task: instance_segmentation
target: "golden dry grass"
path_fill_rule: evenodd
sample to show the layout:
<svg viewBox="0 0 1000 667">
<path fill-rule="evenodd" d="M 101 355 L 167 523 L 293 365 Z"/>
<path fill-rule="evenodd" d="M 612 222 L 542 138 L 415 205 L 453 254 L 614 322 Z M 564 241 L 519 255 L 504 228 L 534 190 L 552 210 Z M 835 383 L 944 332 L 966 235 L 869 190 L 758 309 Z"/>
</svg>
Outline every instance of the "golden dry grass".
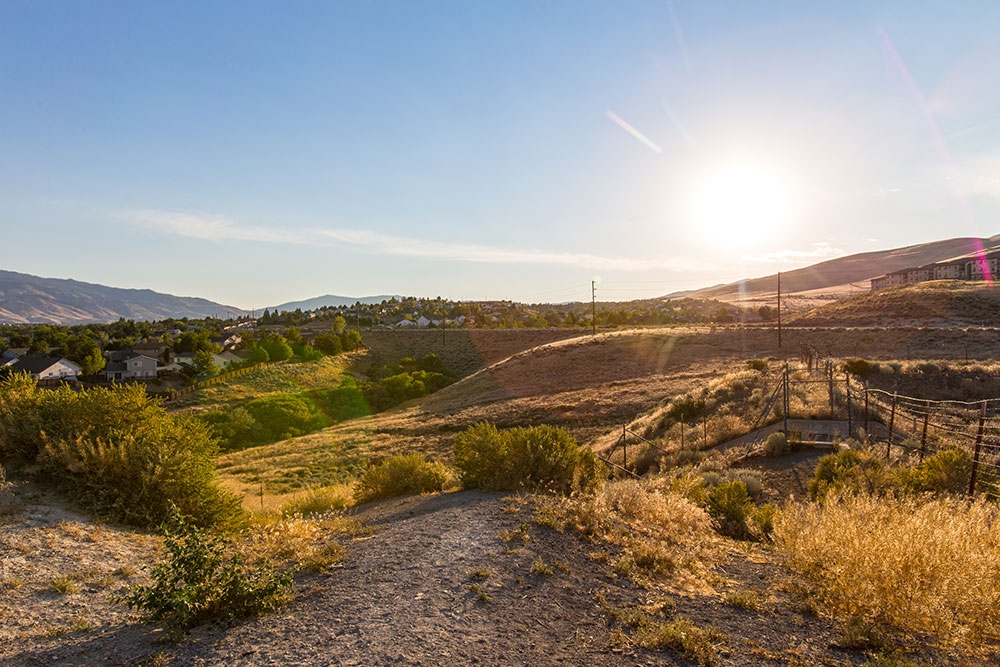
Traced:
<svg viewBox="0 0 1000 667">
<path fill-rule="evenodd" d="M 895 499 L 855 496 L 828 500 L 823 504 L 796 503 L 786 508 L 775 521 L 774 539 L 778 549 L 788 555 L 790 564 L 814 583 L 821 608 L 844 620 L 858 619 L 912 633 L 928 635 L 942 645 L 973 654 L 987 642 L 1000 640 L 1000 530 L 996 506 L 982 501 L 971 503 L 956 499 Z"/>
<path fill-rule="evenodd" d="M 615 565 L 616 569 L 642 583 L 659 582 L 677 590 L 711 592 L 711 566 L 723 556 L 723 543 L 712 528 L 711 519 L 705 511 L 683 496 L 669 489 L 669 480 L 649 478 L 640 480 L 625 480 L 610 482 L 596 493 L 569 498 L 539 497 L 536 521 L 553 527 L 573 529 L 594 539 L 612 544 L 620 548 L 622 553 Z"/>
</svg>

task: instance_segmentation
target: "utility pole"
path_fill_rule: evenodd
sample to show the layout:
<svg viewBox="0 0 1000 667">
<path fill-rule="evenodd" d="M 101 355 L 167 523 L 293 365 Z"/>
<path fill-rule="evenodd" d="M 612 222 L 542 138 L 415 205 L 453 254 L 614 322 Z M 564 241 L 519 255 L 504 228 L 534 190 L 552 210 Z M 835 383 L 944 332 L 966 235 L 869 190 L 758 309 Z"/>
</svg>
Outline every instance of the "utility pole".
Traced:
<svg viewBox="0 0 1000 667">
<path fill-rule="evenodd" d="M 780 349 L 782 345 L 781 309 L 781 295 L 780 274 L 780 270 L 777 274 L 777 315 L 778 337 L 778 348 Z"/>
<path fill-rule="evenodd" d="M 596 335 L 596 280 L 592 280 L 592 331 L 593 335 Z"/>
</svg>

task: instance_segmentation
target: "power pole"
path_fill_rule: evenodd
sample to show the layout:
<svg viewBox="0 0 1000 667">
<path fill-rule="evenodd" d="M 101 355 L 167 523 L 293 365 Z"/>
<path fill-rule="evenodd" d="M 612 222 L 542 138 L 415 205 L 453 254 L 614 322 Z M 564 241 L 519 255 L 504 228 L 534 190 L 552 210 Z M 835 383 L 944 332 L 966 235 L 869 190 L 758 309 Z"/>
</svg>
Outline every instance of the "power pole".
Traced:
<svg viewBox="0 0 1000 667">
<path fill-rule="evenodd" d="M 778 348 L 780 349 L 782 345 L 781 309 L 781 297 L 780 274 L 780 270 L 777 274 L 777 315 L 778 337 Z"/>
<path fill-rule="evenodd" d="M 596 335 L 596 280 L 592 280 L 592 329 L 593 335 Z"/>
</svg>

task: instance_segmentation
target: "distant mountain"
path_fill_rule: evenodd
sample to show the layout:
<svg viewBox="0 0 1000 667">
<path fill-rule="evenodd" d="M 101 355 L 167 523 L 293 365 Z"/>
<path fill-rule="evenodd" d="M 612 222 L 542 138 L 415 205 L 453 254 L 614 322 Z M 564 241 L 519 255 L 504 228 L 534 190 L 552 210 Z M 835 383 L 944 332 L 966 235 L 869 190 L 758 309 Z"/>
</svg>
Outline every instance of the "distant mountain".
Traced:
<svg viewBox="0 0 1000 667">
<path fill-rule="evenodd" d="M 957 238 L 921 244 L 894 249 L 857 254 L 826 261 L 800 269 L 781 273 L 782 293 L 798 293 L 844 286 L 853 283 L 867 283 L 870 279 L 894 271 L 921 266 L 974 252 L 977 248 L 989 248 L 1000 243 L 1000 235 L 986 238 Z M 777 276 L 771 275 L 684 293 L 688 296 L 724 299 L 738 293 L 745 294 L 776 292 Z"/>
<path fill-rule="evenodd" d="M 331 307 L 352 306 L 359 302 L 367 305 L 380 303 L 384 300 L 389 300 L 393 298 L 400 299 L 405 298 L 399 295 L 389 295 L 371 296 L 358 298 L 333 295 L 326 295 L 305 300 L 290 302 L 267 308 L 272 312 L 303 310 L 313 310 L 325 307 Z"/>
<path fill-rule="evenodd" d="M 122 318 L 140 321 L 152 321 L 170 318 L 193 318 L 238 316 L 249 313 L 245 310 L 199 298 L 174 296 L 145 289 L 122 289 L 65 279 L 43 278 L 26 274 L 0 270 L 0 323 L 44 323 L 66 325 L 112 322 Z"/>
</svg>

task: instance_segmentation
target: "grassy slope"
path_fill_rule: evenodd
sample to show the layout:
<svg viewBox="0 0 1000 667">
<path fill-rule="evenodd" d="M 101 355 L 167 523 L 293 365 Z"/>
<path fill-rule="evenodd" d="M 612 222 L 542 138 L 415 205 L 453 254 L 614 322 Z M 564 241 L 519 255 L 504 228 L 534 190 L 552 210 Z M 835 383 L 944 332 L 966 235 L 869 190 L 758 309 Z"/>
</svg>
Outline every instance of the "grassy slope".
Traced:
<svg viewBox="0 0 1000 667">
<path fill-rule="evenodd" d="M 796 325 L 815 326 L 886 326 L 892 324 L 915 326 L 945 324 L 956 326 L 973 325 L 1000 326 L 1000 294 L 990 284 L 959 281 L 933 281 L 926 283 L 895 286 L 850 297 L 797 316 L 791 322 Z"/>
</svg>

